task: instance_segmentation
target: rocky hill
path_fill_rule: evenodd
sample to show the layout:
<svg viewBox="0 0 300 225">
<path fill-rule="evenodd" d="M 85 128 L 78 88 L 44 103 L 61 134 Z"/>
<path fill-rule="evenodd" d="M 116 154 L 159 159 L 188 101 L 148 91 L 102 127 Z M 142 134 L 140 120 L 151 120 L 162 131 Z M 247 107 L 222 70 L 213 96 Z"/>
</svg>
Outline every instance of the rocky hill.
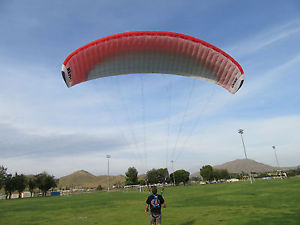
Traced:
<svg viewBox="0 0 300 225">
<path fill-rule="evenodd" d="M 227 169 L 229 173 L 235 173 L 248 172 L 250 168 L 251 172 L 254 172 L 260 173 L 274 171 L 278 168 L 261 163 L 254 161 L 256 160 L 248 159 L 238 159 L 219 165 L 213 166 L 214 169 Z M 191 177 L 200 176 L 200 170 L 199 172 L 197 171 L 191 175 Z"/>
<path fill-rule="evenodd" d="M 107 176 L 96 176 L 84 170 L 80 170 L 73 173 L 69 175 L 59 178 L 59 182 L 58 187 L 61 188 L 69 187 L 74 188 L 79 188 L 83 187 L 88 188 L 96 187 L 100 184 L 103 188 L 107 188 Z M 125 181 L 125 177 L 121 175 L 117 175 L 119 176 L 110 176 L 110 184 L 111 186 L 115 184 L 123 184 Z"/>
<path fill-rule="evenodd" d="M 257 162 L 251 159 L 239 159 L 225 163 L 221 165 L 214 166 L 214 169 L 227 169 L 229 173 L 237 173 L 246 172 L 250 170 L 252 172 L 256 172 L 258 173 L 275 171 L 276 169 L 277 168 L 261 163 Z"/>
</svg>

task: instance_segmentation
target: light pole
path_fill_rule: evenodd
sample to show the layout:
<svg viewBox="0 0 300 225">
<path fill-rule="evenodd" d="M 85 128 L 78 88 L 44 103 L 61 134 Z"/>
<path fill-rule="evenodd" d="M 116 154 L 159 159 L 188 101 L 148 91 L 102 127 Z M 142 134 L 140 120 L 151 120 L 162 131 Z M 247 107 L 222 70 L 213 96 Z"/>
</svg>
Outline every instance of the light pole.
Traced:
<svg viewBox="0 0 300 225">
<path fill-rule="evenodd" d="M 107 169 L 108 179 L 108 189 L 107 189 L 109 193 L 110 189 L 110 185 L 109 174 L 109 160 L 111 157 L 111 155 L 106 155 L 107 161 L 108 159 L 108 164 L 106 165 L 108 165 Z"/>
<path fill-rule="evenodd" d="M 274 146 L 271 147 L 274 149 L 275 158 L 276 158 L 277 165 L 280 175 L 280 179 L 282 179 L 282 174 L 280 168 L 278 159 L 276 151 L 276 147 Z"/>
<path fill-rule="evenodd" d="M 241 136 L 241 138 L 243 146 L 245 157 L 247 161 L 248 163 L 248 161 L 247 158 L 248 159 L 245 146 L 244 142 L 243 137 L 244 130 L 243 129 L 239 129 L 238 132 Z M 248 168 L 249 172 L 249 176 L 251 184 L 252 184 L 252 179 L 251 172 L 250 168 Z"/>
<path fill-rule="evenodd" d="M 173 177 L 174 187 L 175 185 L 175 178 L 174 165 L 174 160 L 169 161 L 172 163 Z"/>
</svg>

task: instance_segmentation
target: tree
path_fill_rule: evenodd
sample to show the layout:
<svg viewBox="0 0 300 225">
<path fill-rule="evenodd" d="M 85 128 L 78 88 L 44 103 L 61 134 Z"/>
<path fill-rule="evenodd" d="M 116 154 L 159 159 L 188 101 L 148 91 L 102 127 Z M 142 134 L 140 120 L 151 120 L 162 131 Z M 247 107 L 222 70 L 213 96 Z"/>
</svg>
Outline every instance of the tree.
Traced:
<svg viewBox="0 0 300 225">
<path fill-rule="evenodd" d="M 296 176 L 296 170 L 291 170 L 287 171 L 288 176 L 291 177 Z"/>
<path fill-rule="evenodd" d="M 167 168 L 154 169 L 154 168 L 151 170 L 147 171 L 147 181 L 150 185 L 151 184 L 163 183 L 168 176 L 168 172 Z"/>
<path fill-rule="evenodd" d="M 230 176 L 232 178 L 238 179 L 242 179 L 243 175 L 240 173 L 231 173 Z"/>
<path fill-rule="evenodd" d="M 16 173 L 14 177 L 15 183 L 15 187 L 16 189 L 19 193 L 19 198 L 21 198 L 21 195 L 23 191 L 24 191 L 27 185 L 27 179 L 24 174 L 19 175 Z"/>
<path fill-rule="evenodd" d="M 166 168 L 161 168 L 157 170 L 158 176 L 158 181 L 159 179 L 158 183 L 163 183 L 167 180 L 166 179 L 169 175 L 168 169 Z"/>
<path fill-rule="evenodd" d="M 218 181 L 219 180 L 221 179 L 221 171 L 219 170 L 214 170 L 213 168 L 213 176 L 214 180 Z"/>
<path fill-rule="evenodd" d="M 96 189 L 96 190 L 101 191 L 103 189 L 101 185 L 98 185 Z"/>
<path fill-rule="evenodd" d="M 7 174 L 7 175 L 4 182 L 4 188 L 6 196 L 6 199 L 11 199 L 12 192 L 16 190 L 16 183 L 14 178 L 11 174 Z"/>
<path fill-rule="evenodd" d="M 229 179 L 230 177 L 230 175 L 227 169 L 222 169 L 218 172 L 220 172 L 220 175 L 221 179 Z"/>
<path fill-rule="evenodd" d="M 146 181 L 147 185 L 151 184 L 155 184 L 159 182 L 159 177 L 160 177 L 157 170 L 153 168 L 154 169 L 152 169 L 148 171 L 147 170 L 146 177 Z"/>
<path fill-rule="evenodd" d="M 192 182 L 193 181 L 198 182 L 202 179 L 201 178 L 196 176 L 197 177 L 191 177 Z"/>
<path fill-rule="evenodd" d="M 229 172 L 225 169 L 213 169 L 213 167 L 209 165 L 204 165 L 200 170 L 200 174 L 203 178 L 205 181 L 209 181 L 216 180 L 226 179 L 230 178 L 230 176 Z"/>
<path fill-rule="evenodd" d="M 173 176 L 175 176 L 175 183 L 178 184 L 182 182 L 183 182 L 184 186 L 189 180 L 189 175 L 191 174 L 187 171 L 183 170 L 178 170 L 176 171 L 170 175 L 170 180 L 172 181 L 174 180 Z"/>
<path fill-rule="evenodd" d="M 55 176 L 51 176 L 45 172 L 37 175 L 36 174 L 36 179 L 37 187 L 42 191 L 42 195 L 45 196 L 46 196 L 47 191 L 51 188 L 53 188 L 57 186 L 58 180 L 53 177 Z"/>
<path fill-rule="evenodd" d="M 212 166 L 208 165 L 203 166 L 200 170 L 200 174 L 203 178 L 205 181 L 209 181 L 213 180 L 214 176 L 213 178 L 214 173 L 213 175 L 213 170 Z"/>
<path fill-rule="evenodd" d="M 28 183 L 29 190 L 31 194 L 31 198 L 33 196 L 33 192 L 36 187 L 37 187 L 36 178 L 37 177 L 32 177 L 34 178 L 29 178 Z"/>
<path fill-rule="evenodd" d="M 126 177 L 126 185 L 134 185 L 138 184 L 138 179 L 137 174 L 138 176 L 138 170 L 137 172 L 136 168 L 132 167 L 129 167 L 127 172 L 125 173 Z"/>
<path fill-rule="evenodd" d="M 7 168 L 6 168 L 2 166 L 0 166 L 0 190 L 1 190 L 5 183 L 5 181 L 7 174 Z"/>
<path fill-rule="evenodd" d="M 139 180 L 139 185 L 143 186 L 146 185 L 146 181 L 143 179 L 141 180 Z"/>
</svg>

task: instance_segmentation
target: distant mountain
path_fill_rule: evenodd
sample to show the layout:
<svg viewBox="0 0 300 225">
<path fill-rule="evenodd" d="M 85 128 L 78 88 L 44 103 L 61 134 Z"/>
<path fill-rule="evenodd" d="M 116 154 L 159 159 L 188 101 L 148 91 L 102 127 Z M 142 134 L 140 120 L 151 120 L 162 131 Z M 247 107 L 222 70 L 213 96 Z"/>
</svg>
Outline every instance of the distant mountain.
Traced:
<svg viewBox="0 0 300 225">
<path fill-rule="evenodd" d="M 80 170 L 71 174 L 60 178 L 59 181 L 59 185 L 63 185 L 63 186 L 67 185 L 78 186 L 76 185 L 81 185 L 89 183 L 96 183 L 97 181 L 97 176 L 93 175 L 90 173 L 84 170 Z"/>
<path fill-rule="evenodd" d="M 107 188 L 107 184 L 108 178 L 107 176 L 96 176 L 84 170 L 79 170 L 69 175 L 59 178 L 59 182 L 58 187 L 60 188 L 71 187 L 73 188 L 86 187 L 90 188 L 99 186 L 100 184 L 103 188 Z M 112 186 L 115 184 L 121 184 L 125 182 L 125 177 L 121 175 L 117 175 L 119 176 L 110 176 L 110 186 Z"/>
<path fill-rule="evenodd" d="M 248 159 L 237 159 L 220 165 L 213 166 L 214 169 L 227 169 L 229 173 L 237 173 L 246 172 L 246 174 L 249 170 L 250 168 L 251 172 L 257 172 L 259 173 L 275 171 L 278 168 L 261 163 L 254 161 L 256 160 Z M 199 177 L 200 175 L 200 168 L 199 171 L 195 172 L 196 173 L 191 174 L 191 177 Z"/>
<path fill-rule="evenodd" d="M 249 170 L 252 172 L 259 172 L 257 173 L 269 172 L 274 171 L 278 168 L 261 163 L 255 161 L 251 159 L 238 159 L 233 161 L 232 161 L 219 165 L 212 167 L 215 169 L 227 169 L 229 173 L 235 173 L 248 172 Z"/>
</svg>

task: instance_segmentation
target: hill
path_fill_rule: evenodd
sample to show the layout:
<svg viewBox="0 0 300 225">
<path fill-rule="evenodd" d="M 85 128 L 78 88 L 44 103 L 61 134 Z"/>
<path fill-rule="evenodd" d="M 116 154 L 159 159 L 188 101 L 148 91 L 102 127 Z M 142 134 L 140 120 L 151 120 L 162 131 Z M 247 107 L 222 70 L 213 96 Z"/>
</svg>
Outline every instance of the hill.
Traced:
<svg viewBox="0 0 300 225">
<path fill-rule="evenodd" d="M 249 170 L 250 167 L 251 172 L 255 172 L 260 173 L 274 171 L 276 170 L 276 167 L 274 167 L 261 163 L 254 161 L 256 160 L 248 159 L 238 159 L 219 165 L 213 166 L 214 169 L 227 169 L 229 173 L 238 173 L 250 171 Z M 198 173 L 198 171 L 190 175 L 193 177 L 200 176 L 200 170 Z"/>
<path fill-rule="evenodd" d="M 239 159 L 225 163 L 221 165 L 214 166 L 214 169 L 227 169 L 229 173 L 237 173 L 246 172 L 250 170 L 251 172 L 255 172 L 259 173 L 275 171 L 276 169 L 277 168 L 261 163 L 254 161 L 256 160 L 248 159 Z"/>
<path fill-rule="evenodd" d="M 73 173 L 69 175 L 59 178 L 59 182 L 58 187 L 61 188 L 69 187 L 76 188 L 86 187 L 90 188 L 99 186 L 100 184 L 103 188 L 107 188 L 107 179 L 108 177 L 104 175 L 102 176 L 96 176 L 84 170 L 80 170 Z M 121 175 L 117 175 L 119 176 L 110 176 L 110 186 L 112 186 L 116 184 L 121 184 L 125 182 L 125 177 Z"/>
</svg>

